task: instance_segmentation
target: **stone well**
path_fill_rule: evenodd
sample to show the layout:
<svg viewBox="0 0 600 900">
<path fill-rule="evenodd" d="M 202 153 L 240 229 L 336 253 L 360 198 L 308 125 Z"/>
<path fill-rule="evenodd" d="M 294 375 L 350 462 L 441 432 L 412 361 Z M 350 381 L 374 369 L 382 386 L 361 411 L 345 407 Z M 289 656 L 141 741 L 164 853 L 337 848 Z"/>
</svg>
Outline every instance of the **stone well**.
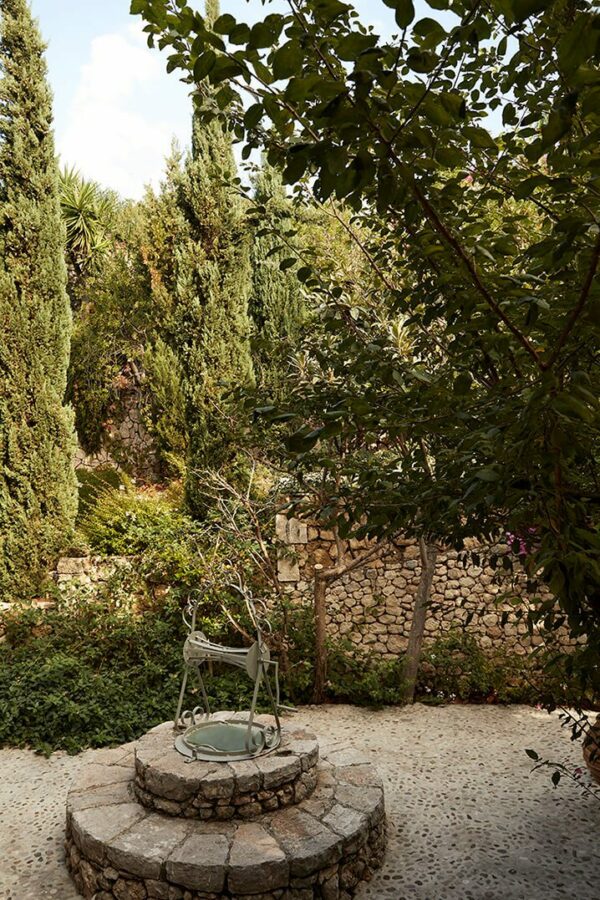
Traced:
<svg viewBox="0 0 600 900">
<path fill-rule="evenodd" d="M 278 750 L 253 760 L 224 763 L 187 762 L 174 750 L 172 722 L 156 727 L 134 745 L 101 752 L 99 761 L 83 771 L 69 793 L 67 808 L 67 864 L 80 894 L 96 900 L 215 900 L 222 897 L 232 900 L 347 900 L 382 861 L 385 845 L 384 795 L 381 780 L 369 762 L 355 751 L 339 750 L 320 755 L 316 737 L 301 727 L 286 727 Z M 267 724 L 270 717 L 258 717 Z"/>
</svg>

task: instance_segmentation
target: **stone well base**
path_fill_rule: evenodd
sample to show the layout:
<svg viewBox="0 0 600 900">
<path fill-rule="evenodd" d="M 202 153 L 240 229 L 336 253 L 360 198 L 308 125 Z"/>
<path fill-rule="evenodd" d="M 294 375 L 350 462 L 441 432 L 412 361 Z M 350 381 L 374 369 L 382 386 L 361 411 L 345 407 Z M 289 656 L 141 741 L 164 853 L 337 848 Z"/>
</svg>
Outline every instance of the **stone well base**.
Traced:
<svg viewBox="0 0 600 900">
<path fill-rule="evenodd" d="M 134 751 L 126 747 L 103 752 L 101 760 L 84 770 L 69 792 L 67 811 L 67 864 L 80 895 L 97 900 L 216 900 L 223 897 L 232 900 L 346 900 L 352 897 L 358 884 L 381 864 L 385 847 L 384 797 L 381 781 L 371 765 L 357 753 L 339 750 L 331 752 L 316 765 L 316 785 L 311 795 L 294 806 L 265 813 L 255 820 L 200 821 L 194 818 L 176 817 L 140 805 L 134 793 L 135 764 Z"/>
<path fill-rule="evenodd" d="M 239 761 L 231 764 L 188 760 L 175 750 L 172 723 L 166 723 L 150 731 L 136 744 L 134 792 L 141 805 L 176 817 L 197 818 L 205 821 L 238 818 L 253 820 L 265 813 L 296 804 L 310 795 L 315 788 L 319 750 L 316 736 L 302 727 L 289 725 L 282 729 L 282 739 L 279 748 L 253 760 Z M 269 726 L 274 721 L 271 716 L 258 716 L 256 721 Z M 230 714 L 223 713 L 212 717 L 230 718 Z"/>
</svg>

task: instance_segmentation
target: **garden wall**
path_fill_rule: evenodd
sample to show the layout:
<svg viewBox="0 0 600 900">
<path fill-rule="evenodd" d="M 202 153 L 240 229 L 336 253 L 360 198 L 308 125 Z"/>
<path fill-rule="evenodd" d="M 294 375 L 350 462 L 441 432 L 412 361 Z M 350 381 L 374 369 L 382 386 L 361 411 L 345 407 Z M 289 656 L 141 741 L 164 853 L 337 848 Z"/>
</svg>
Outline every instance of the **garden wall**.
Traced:
<svg viewBox="0 0 600 900">
<path fill-rule="evenodd" d="M 416 543 L 391 548 L 388 552 L 341 577 L 329 586 L 327 600 L 329 633 L 332 639 L 349 641 L 358 649 L 385 659 L 394 659 L 406 648 L 421 571 L 419 548 Z M 482 649 L 500 648 L 523 656 L 544 642 L 538 633 L 529 634 L 525 621 L 517 617 L 515 607 L 503 596 L 507 593 L 525 595 L 525 575 L 518 572 L 512 580 L 502 576 L 485 561 L 478 565 L 461 565 L 454 550 L 439 552 L 431 593 L 431 607 L 426 625 L 426 642 L 431 642 L 458 628 L 473 636 Z M 330 531 L 283 516 L 277 516 L 277 537 L 287 546 L 279 553 L 278 578 L 292 599 L 299 602 L 311 599 L 315 565 L 331 568 L 337 564 L 338 547 Z M 352 559 L 365 552 L 370 545 L 351 541 L 342 545 L 345 558 Z M 555 635 L 561 645 L 569 644 L 568 632 L 562 628 Z"/>
</svg>

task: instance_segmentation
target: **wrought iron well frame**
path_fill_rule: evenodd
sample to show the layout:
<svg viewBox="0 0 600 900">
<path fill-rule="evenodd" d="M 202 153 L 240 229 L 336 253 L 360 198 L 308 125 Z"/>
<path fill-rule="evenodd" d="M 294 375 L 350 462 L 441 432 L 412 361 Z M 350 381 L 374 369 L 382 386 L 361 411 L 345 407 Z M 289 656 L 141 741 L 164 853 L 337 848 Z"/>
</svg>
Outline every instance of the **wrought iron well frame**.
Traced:
<svg viewBox="0 0 600 900">
<path fill-rule="evenodd" d="M 279 665 L 277 661 L 272 659 L 265 635 L 272 633 L 272 627 L 267 617 L 267 605 L 265 601 L 254 597 L 238 573 L 236 582 L 228 582 L 227 586 L 240 594 L 256 632 L 256 640 L 249 648 L 226 647 L 213 642 L 202 632 L 196 629 L 198 606 L 206 591 L 200 590 L 191 595 L 183 612 L 183 619 L 189 632 L 183 648 L 184 672 L 174 722 L 175 730 L 180 733 L 175 742 L 176 749 L 190 759 L 207 759 L 228 762 L 238 759 L 253 758 L 273 751 L 280 745 L 281 739 Z M 225 753 L 210 745 L 195 746 L 187 739 L 211 721 L 210 703 L 201 669 L 204 664 L 210 664 L 215 662 L 222 663 L 243 669 L 255 684 L 249 716 L 245 720 L 237 715 L 235 719 L 221 720 L 224 725 L 246 726 L 245 753 L 232 755 Z M 264 682 L 275 722 L 275 726 L 263 726 L 255 722 L 260 686 Z M 189 677 L 192 670 L 197 673 L 204 707 L 197 706 L 191 710 L 182 710 Z M 270 674 L 272 669 L 275 688 L 273 692 Z"/>
</svg>

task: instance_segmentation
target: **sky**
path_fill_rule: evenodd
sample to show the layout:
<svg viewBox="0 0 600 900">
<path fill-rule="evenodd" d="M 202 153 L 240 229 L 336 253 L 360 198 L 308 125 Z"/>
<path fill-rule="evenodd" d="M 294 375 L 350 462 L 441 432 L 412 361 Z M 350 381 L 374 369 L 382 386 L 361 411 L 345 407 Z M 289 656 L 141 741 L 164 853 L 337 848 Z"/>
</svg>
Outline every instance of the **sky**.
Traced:
<svg viewBox="0 0 600 900">
<path fill-rule="evenodd" d="M 183 147 L 188 146 L 191 127 L 191 105 L 188 86 L 181 83 L 176 72 L 166 74 L 166 56 L 147 47 L 140 18 L 129 16 L 129 0 L 30 0 L 48 48 L 47 55 L 50 82 L 53 90 L 57 148 L 62 164 L 76 167 L 83 175 L 119 192 L 125 198 L 140 199 L 147 183 L 158 187 L 173 138 Z M 354 0 L 364 23 L 374 24 L 379 32 L 390 33 L 395 30 L 392 11 L 384 6 L 382 0 Z M 245 22 L 266 15 L 262 0 L 222 0 L 220 8 Z M 275 1 L 267 11 L 274 11 L 278 5 Z"/>
</svg>

